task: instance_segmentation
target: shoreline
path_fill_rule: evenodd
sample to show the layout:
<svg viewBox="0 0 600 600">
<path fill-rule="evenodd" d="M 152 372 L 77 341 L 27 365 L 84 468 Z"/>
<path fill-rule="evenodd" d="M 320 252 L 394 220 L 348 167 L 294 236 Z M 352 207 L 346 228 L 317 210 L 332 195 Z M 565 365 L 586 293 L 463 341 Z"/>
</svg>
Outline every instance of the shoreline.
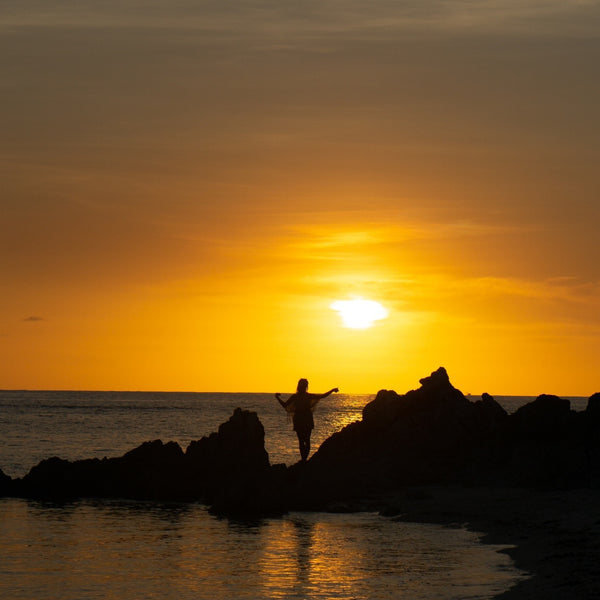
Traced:
<svg viewBox="0 0 600 600">
<path fill-rule="evenodd" d="M 587 489 L 556 491 L 546 491 L 506 488 L 469 488 L 432 486 L 406 489 L 381 499 L 383 515 L 404 521 L 450 525 L 458 524 L 480 534 L 482 543 L 507 546 L 502 552 L 510 556 L 516 568 L 528 575 L 508 590 L 495 597 L 499 600 L 571 600 L 595 599 L 600 597 L 600 491 Z"/>
<path fill-rule="evenodd" d="M 385 518 L 411 523 L 422 523 L 464 528 L 479 535 L 479 543 L 504 547 L 497 551 L 508 555 L 512 559 L 514 569 L 522 573 L 523 577 L 516 575 L 516 584 L 495 596 L 493 600 L 594 600 L 600 598 L 600 490 L 587 489 L 552 491 L 529 490 L 516 488 L 468 488 L 456 486 L 423 486 L 404 489 L 330 504 L 319 509 L 324 512 L 341 513 L 377 512 Z"/>
</svg>

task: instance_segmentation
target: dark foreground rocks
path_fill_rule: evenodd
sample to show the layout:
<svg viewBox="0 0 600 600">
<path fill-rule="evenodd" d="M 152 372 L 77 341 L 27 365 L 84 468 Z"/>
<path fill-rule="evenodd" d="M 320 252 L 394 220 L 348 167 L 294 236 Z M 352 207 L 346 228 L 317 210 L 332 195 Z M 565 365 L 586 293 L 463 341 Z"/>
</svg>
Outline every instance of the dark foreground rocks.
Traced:
<svg viewBox="0 0 600 600">
<path fill-rule="evenodd" d="M 489 394 L 483 394 L 481 401 L 472 402 L 452 386 L 445 370 L 441 368 L 420 381 L 422 387 L 402 395 L 384 389 L 364 408 L 362 421 L 351 424 L 325 441 L 309 462 L 295 489 L 294 498 L 299 505 L 308 507 L 321 505 L 325 502 L 347 501 L 358 495 L 366 496 L 409 486 L 456 484 L 471 486 L 522 487 L 548 489 L 600 488 L 600 418 L 597 395 L 593 396 L 586 411 L 578 413 L 571 410 L 569 401 L 555 396 L 543 395 L 509 415 Z"/>
<path fill-rule="evenodd" d="M 191 443 L 185 451 L 175 442 L 149 441 L 117 458 L 110 458 L 69 461 L 54 457 L 42 461 L 21 479 L 0 478 L 0 491 L 1 495 L 61 501 L 84 497 L 174 501 L 202 501 L 223 512 L 242 513 L 281 514 L 284 510 L 282 498 L 282 470 L 271 466 L 264 445 L 264 429 L 256 413 L 236 409 L 231 418 L 220 426 L 218 432 Z"/>
<path fill-rule="evenodd" d="M 377 507 L 385 495 L 412 486 L 437 485 L 553 489 L 600 488 L 600 395 L 591 396 L 587 410 L 578 414 L 570 409 L 569 401 L 545 394 L 510 415 L 488 394 L 473 403 L 451 384 L 445 370 L 441 368 L 419 382 L 422 386 L 403 395 L 383 389 L 363 410 L 363 418 L 329 437 L 309 461 L 290 466 L 270 464 L 264 445 L 264 430 L 256 413 L 236 409 L 231 418 L 214 433 L 190 444 L 185 451 L 175 442 L 149 441 L 120 457 L 74 461 L 50 458 L 39 463 L 24 478 L 13 480 L 0 472 L 0 495 L 33 498 L 68 499 L 82 497 L 113 497 L 154 500 L 202 501 L 221 513 L 279 514 L 292 509 L 350 510 Z"/>
</svg>

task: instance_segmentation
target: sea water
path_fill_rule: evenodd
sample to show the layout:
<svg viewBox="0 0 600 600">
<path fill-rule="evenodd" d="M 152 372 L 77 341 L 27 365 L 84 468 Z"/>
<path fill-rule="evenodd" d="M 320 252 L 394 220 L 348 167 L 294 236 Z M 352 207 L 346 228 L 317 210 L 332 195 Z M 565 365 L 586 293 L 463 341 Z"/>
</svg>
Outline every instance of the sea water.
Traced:
<svg viewBox="0 0 600 600">
<path fill-rule="evenodd" d="M 292 513 L 282 518 L 246 522 L 213 517 L 202 504 L 169 504 L 146 502 L 84 500 L 63 505 L 7 498 L 0 500 L 0 598 L 38 600 L 101 598 L 219 599 L 224 598 L 377 598 L 444 599 L 491 598 L 522 577 L 499 547 L 480 544 L 476 534 L 465 529 L 394 521 L 371 513 L 356 514 Z M 55 455 L 69 460 L 120 455 L 149 439 L 176 440 L 184 449 L 189 442 L 215 431 L 238 406 L 256 411 L 265 427 L 265 443 L 272 464 L 296 462 L 298 456 L 295 436 L 283 410 L 271 394 L 217 394 L 126 392 L 56 392 L 0 391 L 0 467 L 7 475 L 22 476 L 38 461 Z M 327 436 L 361 417 L 362 408 L 373 397 L 338 394 L 322 401 L 315 416 L 314 450 Z M 510 412 L 531 398 L 500 398 Z M 584 400 L 574 399 L 571 406 L 584 409 Z"/>
</svg>

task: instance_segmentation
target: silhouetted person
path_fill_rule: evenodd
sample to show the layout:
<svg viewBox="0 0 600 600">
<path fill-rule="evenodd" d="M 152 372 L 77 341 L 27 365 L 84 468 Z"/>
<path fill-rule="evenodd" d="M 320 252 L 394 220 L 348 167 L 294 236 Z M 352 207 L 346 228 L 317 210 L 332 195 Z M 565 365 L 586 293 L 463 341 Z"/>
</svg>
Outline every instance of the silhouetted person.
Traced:
<svg viewBox="0 0 600 600">
<path fill-rule="evenodd" d="M 282 400 L 279 393 L 275 394 L 276 398 L 284 409 L 289 413 L 293 413 L 293 425 L 298 437 L 300 453 L 302 461 L 306 461 L 310 452 L 310 438 L 314 423 L 312 412 L 317 403 L 322 399 L 339 390 L 336 387 L 323 394 L 314 394 L 308 393 L 308 381 L 305 379 L 300 379 L 297 386 L 297 390 L 295 394 L 291 395 L 287 401 Z"/>
</svg>

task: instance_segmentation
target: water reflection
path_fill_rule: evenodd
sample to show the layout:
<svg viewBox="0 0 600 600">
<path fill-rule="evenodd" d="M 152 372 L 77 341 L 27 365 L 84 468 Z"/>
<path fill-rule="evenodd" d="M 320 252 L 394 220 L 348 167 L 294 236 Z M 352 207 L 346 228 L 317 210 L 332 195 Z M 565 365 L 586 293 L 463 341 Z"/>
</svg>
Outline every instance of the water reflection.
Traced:
<svg viewBox="0 0 600 600">
<path fill-rule="evenodd" d="M 352 515 L 319 515 L 301 513 L 280 521 L 269 523 L 270 535 L 266 536 L 268 547 L 264 553 L 261 568 L 263 576 L 261 596 L 267 598 L 306 598 L 371 599 L 397 597 L 416 599 L 445 598 L 490 598 L 505 589 L 516 576 L 507 557 L 496 553 L 495 549 L 478 545 L 476 535 L 463 530 L 416 524 L 394 523 L 372 514 Z"/>
<path fill-rule="evenodd" d="M 311 551 L 313 543 L 314 529 L 314 525 L 304 520 L 296 518 L 291 521 L 293 527 L 296 540 L 296 553 L 297 559 L 296 578 L 299 587 L 308 587 L 311 577 Z"/>
<path fill-rule="evenodd" d="M 403 597 L 414 599 L 489 598 L 506 588 L 515 577 L 507 557 L 496 553 L 492 547 L 477 544 L 476 536 L 463 530 L 394 522 L 373 514 L 345 515 L 297 513 L 285 518 L 250 522 L 216 519 L 203 506 L 125 502 L 84 502 L 56 505 L 5 499 L 0 501 L 0 554 L 3 558 L 0 597 L 13 599 L 72 600 L 83 598 L 110 598 L 159 597 L 165 600 L 240 598 L 309 598 L 368 599 Z"/>
</svg>

